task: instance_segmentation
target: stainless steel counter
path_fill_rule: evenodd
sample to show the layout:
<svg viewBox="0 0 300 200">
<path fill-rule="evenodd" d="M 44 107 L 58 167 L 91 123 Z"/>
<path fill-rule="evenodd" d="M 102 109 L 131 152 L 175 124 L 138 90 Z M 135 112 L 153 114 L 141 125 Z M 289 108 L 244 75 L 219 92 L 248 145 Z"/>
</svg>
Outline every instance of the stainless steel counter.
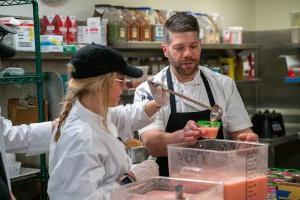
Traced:
<svg viewBox="0 0 300 200">
<path fill-rule="evenodd" d="M 33 168 L 29 168 L 21 167 L 20 172 L 21 173 L 17 176 L 16 177 L 12 177 L 10 178 L 11 182 L 15 182 L 23 180 L 34 177 L 37 177 L 40 173 L 40 169 Z"/>
</svg>

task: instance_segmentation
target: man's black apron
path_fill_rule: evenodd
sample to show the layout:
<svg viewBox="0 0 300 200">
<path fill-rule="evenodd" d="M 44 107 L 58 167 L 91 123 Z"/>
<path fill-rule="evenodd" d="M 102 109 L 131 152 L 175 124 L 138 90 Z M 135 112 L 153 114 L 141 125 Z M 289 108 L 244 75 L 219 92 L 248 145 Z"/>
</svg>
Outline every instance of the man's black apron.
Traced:
<svg viewBox="0 0 300 200">
<path fill-rule="evenodd" d="M 0 200 L 9 200 L 10 198 L 10 193 L 9 191 L 7 179 L 4 166 L 4 161 L 3 163 L 1 152 L 0 153 Z"/>
<path fill-rule="evenodd" d="M 187 121 L 192 120 L 196 121 L 201 120 L 210 120 L 210 110 L 206 110 L 197 112 L 193 112 L 177 113 L 176 108 L 175 96 L 172 94 L 170 94 L 170 101 L 171 113 L 168 121 L 167 126 L 165 131 L 171 133 L 173 132 L 184 128 L 187 122 Z M 158 163 L 159 167 L 159 175 L 162 176 L 169 176 L 168 167 L 168 158 L 166 157 L 158 157 L 156 161 Z M 208 82 L 204 74 L 203 74 L 201 70 L 200 69 L 200 74 L 202 78 L 207 93 L 209 98 L 210 106 L 214 106 L 215 105 L 215 101 L 210 87 Z M 167 80 L 168 88 L 174 91 L 173 86 L 172 77 L 171 75 L 170 68 L 168 68 L 167 73 Z M 223 136 L 222 125 L 219 129 L 217 137 L 219 139 L 223 139 Z"/>
</svg>

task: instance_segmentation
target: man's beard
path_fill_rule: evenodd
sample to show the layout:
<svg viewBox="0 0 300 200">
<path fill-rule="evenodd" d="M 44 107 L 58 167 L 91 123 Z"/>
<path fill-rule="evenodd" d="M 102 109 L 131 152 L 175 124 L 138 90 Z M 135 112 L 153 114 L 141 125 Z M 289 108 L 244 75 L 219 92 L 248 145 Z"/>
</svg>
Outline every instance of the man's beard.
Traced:
<svg viewBox="0 0 300 200">
<path fill-rule="evenodd" d="M 198 66 L 199 60 L 195 61 L 194 63 L 194 67 L 190 69 L 183 69 L 182 67 L 182 63 L 180 62 L 176 62 L 172 59 L 168 59 L 170 60 L 170 63 L 175 69 L 178 74 L 184 76 L 190 76 L 194 74 L 198 69 Z"/>
</svg>

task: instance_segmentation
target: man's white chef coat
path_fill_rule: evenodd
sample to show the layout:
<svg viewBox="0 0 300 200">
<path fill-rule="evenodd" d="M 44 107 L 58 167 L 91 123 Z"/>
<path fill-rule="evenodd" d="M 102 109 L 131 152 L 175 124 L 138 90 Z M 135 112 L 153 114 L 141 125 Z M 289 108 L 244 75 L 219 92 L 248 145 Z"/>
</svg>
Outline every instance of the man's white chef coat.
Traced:
<svg viewBox="0 0 300 200">
<path fill-rule="evenodd" d="M 224 133 L 226 138 L 226 132 L 233 132 L 252 127 L 252 124 L 236 86 L 235 82 L 228 77 L 219 73 L 213 71 L 205 67 L 199 66 L 199 68 L 203 73 L 207 79 L 212 91 L 213 96 L 215 100 L 215 103 L 221 107 L 223 111 L 222 120 Z M 191 82 L 180 83 L 171 70 L 174 89 L 173 90 L 207 105 L 210 105 L 207 93 L 199 71 Z M 147 130 L 158 129 L 165 131 L 171 111 L 169 104 L 168 106 L 162 107 L 158 113 L 155 122 L 150 125 L 145 127 L 138 132 L 141 134 Z M 148 84 L 145 82 L 138 86 L 135 92 L 134 102 L 138 102 L 147 99 L 151 99 L 151 93 Z M 195 112 L 207 109 L 205 108 L 199 108 L 197 109 L 184 102 L 187 101 L 179 97 L 175 96 L 176 106 L 177 112 Z M 169 67 L 166 67 L 154 76 L 154 80 L 162 82 L 167 88 L 167 81 L 166 72 Z"/>
<path fill-rule="evenodd" d="M 109 199 L 109 192 L 120 186 L 116 181 L 118 177 L 129 171 L 131 167 L 131 161 L 126 152 L 123 144 L 116 137 L 126 138 L 131 137 L 133 131 L 137 130 L 153 121 L 153 117 L 149 118 L 144 110 L 144 106 L 145 102 L 140 102 L 134 105 L 119 106 L 109 109 L 107 120 L 107 130 L 103 125 L 101 116 L 87 109 L 77 100 L 74 104 L 64 124 L 61 129 L 61 135 L 57 143 L 54 140 L 55 133 L 51 140 L 49 156 L 49 170 L 50 178 L 48 184 L 48 193 L 51 200 L 92 200 Z"/>
</svg>

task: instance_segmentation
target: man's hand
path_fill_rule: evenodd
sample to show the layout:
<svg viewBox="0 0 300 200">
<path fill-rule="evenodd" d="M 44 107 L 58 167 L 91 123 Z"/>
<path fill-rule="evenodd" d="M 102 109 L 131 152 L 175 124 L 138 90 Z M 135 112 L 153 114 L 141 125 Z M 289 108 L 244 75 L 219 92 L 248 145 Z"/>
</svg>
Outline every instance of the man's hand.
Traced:
<svg viewBox="0 0 300 200">
<path fill-rule="evenodd" d="M 197 143 L 198 139 L 199 138 L 201 137 L 201 133 L 202 133 L 201 129 L 199 129 L 199 127 L 195 121 L 189 120 L 186 124 L 184 128 L 183 127 L 181 134 L 180 132 L 181 141 L 184 142 L 188 143 L 193 145 L 193 144 Z"/>
<path fill-rule="evenodd" d="M 257 134 L 253 133 L 254 132 L 251 132 L 247 133 L 242 133 L 238 135 L 238 140 L 241 141 L 245 141 L 256 142 L 258 141 L 258 137 Z"/>
</svg>

